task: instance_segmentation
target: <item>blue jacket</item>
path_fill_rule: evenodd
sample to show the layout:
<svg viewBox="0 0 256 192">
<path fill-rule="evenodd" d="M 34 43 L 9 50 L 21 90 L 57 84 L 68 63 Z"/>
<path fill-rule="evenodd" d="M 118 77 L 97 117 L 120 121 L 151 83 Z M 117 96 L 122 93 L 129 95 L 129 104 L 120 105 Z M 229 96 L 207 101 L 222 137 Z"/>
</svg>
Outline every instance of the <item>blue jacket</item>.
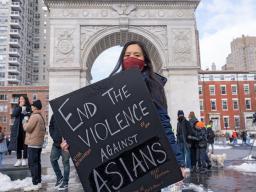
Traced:
<svg viewBox="0 0 256 192">
<path fill-rule="evenodd" d="M 156 108 L 160 118 L 162 126 L 163 126 L 166 134 L 166 136 L 168 140 L 170 145 L 173 152 L 176 156 L 177 163 L 181 166 L 185 166 L 185 163 L 180 150 L 176 142 L 174 134 L 172 130 L 172 127 L 170 123 L 170 118 L 165 109 L 154 102 Z"/>
</svg>

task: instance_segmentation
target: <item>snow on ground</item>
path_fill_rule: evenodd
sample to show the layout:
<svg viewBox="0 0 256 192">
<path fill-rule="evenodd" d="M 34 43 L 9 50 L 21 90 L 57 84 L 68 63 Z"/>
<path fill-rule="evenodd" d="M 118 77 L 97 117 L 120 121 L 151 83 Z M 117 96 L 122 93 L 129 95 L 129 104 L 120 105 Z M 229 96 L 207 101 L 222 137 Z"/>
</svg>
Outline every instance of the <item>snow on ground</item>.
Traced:
<svg viewBox="0 0 256 192">
<path fill-rule="evenodd" d="M 205 190 L 203 186 L 203 185 L 199 184 L 201 185 L 196 185 L 192 183 L 187 184 L 183 184 L 181 181 L 180 183 L 171 185 L 161 190 L 161 192 L 179 192 L 183 190 L 189 191 L 200 192 L 213 192 L 210 190 Z"/>
<path fill-rule="evenodd" d="M 214 145 L 214 149 L 222 150 L 227 149 L 231 149 L 232 147 L 233 146 L 221 145 Z"/>
<path fill-rule="evenodd" d="M 228 166 L 228 169 L 232 169 L 240 172 L 245 172 L 256 173 L 256 163 L 244 163 L 240 165 L 234 165 Z"/>
<path fill-rule="evenodd" d="M 244 156 L 243 160 L 255 160 L 255 158 L 252 158 L 252 155 L 250 155 L 245 157 Z"/>
<path fill-rule="evenodd" d="M 28 177 L 22 180 L 18 179 L 18 180 L 11 181 L 10 177 L 6 175 L 5 175 L 0 172 L 0 187 L 1 185 L 0 191 L 12 191 L 14 190 L 21 189 L 28 186 L 32 184 L 32 178 L 30 177 Z M 55 180 L 55 176 L 51 175 L 43 175 L 42 178 L 42 183 L 54 182 Z"/>
</svg>

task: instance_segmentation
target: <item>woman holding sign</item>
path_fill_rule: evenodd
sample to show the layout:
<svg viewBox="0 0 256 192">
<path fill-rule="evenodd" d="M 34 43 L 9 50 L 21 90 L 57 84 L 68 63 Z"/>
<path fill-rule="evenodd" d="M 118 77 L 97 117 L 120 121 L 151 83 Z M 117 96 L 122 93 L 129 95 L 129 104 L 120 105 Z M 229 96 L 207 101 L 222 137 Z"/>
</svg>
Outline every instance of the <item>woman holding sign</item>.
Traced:
<svg viewBox="0 0 256 192">
<path fill-rule="evenodd" d="M 114 75 L 121 69 L 122 71 L 127 70 L 133 68 L 138 68 L 140 69 L 149 91 L 151 95 L 152 100 L 155 106 L 160 117 L 161 122 L 165 130 L 166 135 L 173 151 L 176 155 L 176 159 L 181 168 L 183 174 L 184 176 L 184 170 L 185 164 L 182 158 L 181 154 L 176 145 L 175 137 L 170 123 L 170 119 L 167 112 L 167 104 L 164 89 L 164 85 L 166 82 L 166 78 L 163 77 L 154 73 L 153 70 L 152 63 L 147 53 L 144 45 L 140 42 L 132 41 L 125 44 L 117 64 L 110 76 Z M 61 145 L 64 150 L 68 150 L 69 146 L 64 139 Z"/>
</svg>

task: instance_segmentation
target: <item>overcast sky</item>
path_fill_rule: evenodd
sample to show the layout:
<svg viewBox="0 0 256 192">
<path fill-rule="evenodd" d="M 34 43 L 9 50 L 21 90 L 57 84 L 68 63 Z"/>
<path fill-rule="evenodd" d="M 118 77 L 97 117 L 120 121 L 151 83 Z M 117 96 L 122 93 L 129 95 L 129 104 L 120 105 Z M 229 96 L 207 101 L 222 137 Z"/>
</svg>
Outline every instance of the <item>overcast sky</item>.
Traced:
<svg viewBox="0 0 256 192">
<path fill-rule="evenodd" d="M 215 62 L 217 69 L 221 69 L 221 66 L 225 64 L 226 58 L 230 52 L 230 44 L 233 39 L 242 36 L 242 34 L 250 36 L 256 36 L 256 0 L 201 0 L 200 4 L 196 11 L 197 24 L 199 32 L 201 59 L 201 64 L 203 69 L 210 68 L 212 63 Z M 103 52 L 96 60 L 92 70 L 92 74 L 94 78 L 94 82 L 103 78 L 107 77 L 112 70 L 117 60 L 120 53 L 121 49 L 120 47 L 114 47 Z M 102 67 L 102 63 L 104 63 L 104 67 Z"/>
</svg>

